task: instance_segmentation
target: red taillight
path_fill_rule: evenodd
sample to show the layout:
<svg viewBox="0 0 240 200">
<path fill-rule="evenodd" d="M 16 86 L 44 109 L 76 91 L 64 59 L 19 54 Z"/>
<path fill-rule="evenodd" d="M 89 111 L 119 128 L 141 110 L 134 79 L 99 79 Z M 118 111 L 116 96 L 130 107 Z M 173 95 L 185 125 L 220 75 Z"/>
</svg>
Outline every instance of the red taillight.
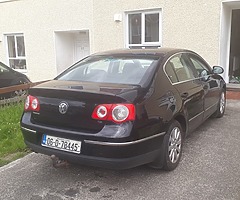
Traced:
<svg viewBox="0 0 240 200">
<path fill-rule="evenodd" d="M 132 104 L 102 104 L 95 107 L 95 108 L 92 114 L 92 118 L 94 119 L 101 120 L 105 120 L 112 121 L 118 123 L 122 123 L 126 121 L 131 121 L 135 120 L 135 106 Z"/>
<path fill-rule="evenodd" d="M 24 110 L 27 111 L 34 111 L 39 112 L 40 110 L 40 105 L 38 99 L 35 97 L 30 95 L 28 96 L 27 97 L 25 103 Z"/>
<path fill-rule="evenodd" d="M 107 120 L 108 118 L 109 112 L 110 114 L 111 104 L 100 104 L 102 105 L 98 105 L 97 108 L 96 106 L 92 114 L 92 118 L 94 119 L 103 120 Z"/>
</svg>

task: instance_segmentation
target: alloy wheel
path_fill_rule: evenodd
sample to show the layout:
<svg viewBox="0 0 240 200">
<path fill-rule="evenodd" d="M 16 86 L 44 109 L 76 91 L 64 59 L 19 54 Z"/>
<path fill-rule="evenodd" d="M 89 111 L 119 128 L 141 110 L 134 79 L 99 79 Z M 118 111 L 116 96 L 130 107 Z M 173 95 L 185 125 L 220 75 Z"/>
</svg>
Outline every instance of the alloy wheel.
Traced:
<svg viewBox="0 0 240 200">
<path fill-rule="evenodd" d="M 182 140 L 181 135 L 181 131 L 178 127 L 174 127 L 171 132 L 170 134 L 169 141 L 168 151 L 169 159 L 172 163 L 176 163 L 178 161 L 181 151 L 181 145 L 182 141 L 180 140 Z"/>
<path fill-rule="evenodd" d="M 225 108 L 225 96 L 224 92 L 222 92 L 220 100 L 220 105 L 219 110 L 220 108 L 220 113 L 223 113 Z"/>
</svg>

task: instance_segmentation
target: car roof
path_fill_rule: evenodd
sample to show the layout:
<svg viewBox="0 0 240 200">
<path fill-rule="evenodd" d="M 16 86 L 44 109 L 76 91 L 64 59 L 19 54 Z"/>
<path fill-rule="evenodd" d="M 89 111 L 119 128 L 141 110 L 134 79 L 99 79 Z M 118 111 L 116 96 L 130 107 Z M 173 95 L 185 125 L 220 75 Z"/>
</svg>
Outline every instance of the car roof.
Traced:
<svg viewBox="0 0 240 200">
<path fill-rule="evenodd" d="M 160 56 L 171 55 L 180 52 L 192 52 L 192 51 L 184 49 L 172 48 L 165 48 L 161 47 L 163 48 L 153 49 L 126 49 L 121 49 L 106 51 L 93 54 L 95 56 L 106 56 L 110 55 L 117 56 L 124 56 L 124 55 L 128 56 L 135 55 L 145 55 Z"/>
<path fill-rule="evenodd" d="M 5 68 L 12 70 L 12 69 L 2 62 L 0 60 L 0 65 Z"/>
</svg>

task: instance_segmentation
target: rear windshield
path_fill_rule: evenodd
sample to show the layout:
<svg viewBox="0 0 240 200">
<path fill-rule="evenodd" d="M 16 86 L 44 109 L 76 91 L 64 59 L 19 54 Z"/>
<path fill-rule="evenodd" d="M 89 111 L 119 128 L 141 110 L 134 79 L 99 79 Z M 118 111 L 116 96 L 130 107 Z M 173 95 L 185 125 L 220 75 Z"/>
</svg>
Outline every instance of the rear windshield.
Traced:
<svg viewBox="0 0 240 200">
<path fill-rule="evenodd" d="M 144 57 L 146 58 L 136 56 L 132 57 L 123 57 L 97 56 L 93 56 L 85 59 L 76 64 L 65 71 L 56 78 L 57 80 L 74 81 L 82 81 L 102 83 L 114 83 L 127 84 L 142 85 L 147 78 L 149 77 L 156 65 L 157 57 Z"/>
</svg>

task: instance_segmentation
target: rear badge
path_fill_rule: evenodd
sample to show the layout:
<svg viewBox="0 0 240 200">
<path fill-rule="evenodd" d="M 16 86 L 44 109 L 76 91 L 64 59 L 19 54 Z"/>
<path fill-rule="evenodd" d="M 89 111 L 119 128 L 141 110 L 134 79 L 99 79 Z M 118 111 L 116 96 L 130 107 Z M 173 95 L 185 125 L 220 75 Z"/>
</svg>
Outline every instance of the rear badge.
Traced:
<svg viewBox="0 0 240 200">
<path fill-rule="evenodd" d="M 59 111 L 61 114 L 65 114 L 67 111 L 69 106 L 67 102 L 61 102 L 59 105 Z"/>
</svg>

